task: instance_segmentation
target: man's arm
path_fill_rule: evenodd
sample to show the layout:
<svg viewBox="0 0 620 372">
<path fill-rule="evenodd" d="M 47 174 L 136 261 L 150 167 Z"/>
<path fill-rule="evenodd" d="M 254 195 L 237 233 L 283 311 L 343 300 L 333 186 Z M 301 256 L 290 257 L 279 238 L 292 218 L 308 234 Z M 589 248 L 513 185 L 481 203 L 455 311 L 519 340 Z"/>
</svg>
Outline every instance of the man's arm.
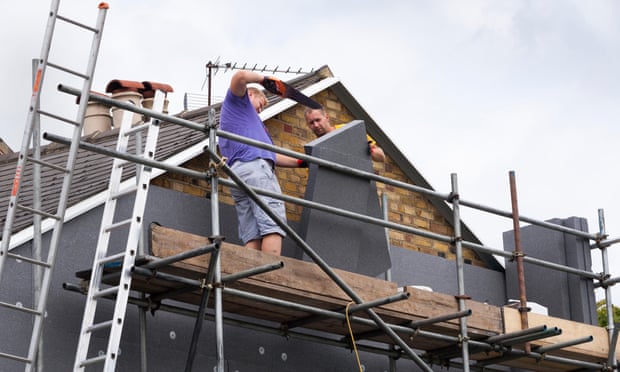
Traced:
<svg viewBox="0 0 620 372">
<path fill-rule="evenodd" d="M 282 154 L 278 153 L 276 153 L 276 166 L 288 168 L 307 168 L 308 164 L 300 159 L 299 159 Z"/>
<path fill-rule="evenodd" d="M 252 83 L 260 83 L 264 80 L 264 76 L 258 73 L 253 71 L 243 70 L 239 70 L 231 77 L 230 88 L 232 94 L 238 97 L 243 97 L 246 93 L 247 88 L 247 84 Z"/>
</svg>

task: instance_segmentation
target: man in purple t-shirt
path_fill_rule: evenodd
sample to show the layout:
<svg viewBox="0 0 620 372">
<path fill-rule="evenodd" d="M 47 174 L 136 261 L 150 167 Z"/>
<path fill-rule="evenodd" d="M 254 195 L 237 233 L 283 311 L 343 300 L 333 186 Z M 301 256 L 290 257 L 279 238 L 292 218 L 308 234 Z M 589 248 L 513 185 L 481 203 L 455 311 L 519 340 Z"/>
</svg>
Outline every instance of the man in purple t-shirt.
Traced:
<svg viewBox="0 0 620 372">
<path fill-rule="evenodd" d="M 263 110 L 268 101 L 262 91 L 246 85 L 252 83 L 263 83 L 265 77 L 253 71 L 240 70 L 232 76 L 229 89 L 222 105 L 220 117 L 220 129 L 272 145 L 271 138 L 258 114 Z M 222 156 L 227 157 L 227 163 L 236 174 L 249 186 L 281 193 L 277 177 L 274 171 L 274 166 L 291 167 L 298 167 L 302 164 L 297 159 L 246 144 L 220 137 L 219 146 Z M 239 236 L 245 246 L 254 249 L 277 255 L 281 255 L 282 239 L 286 234 L 259 206 L 240 189 L 231 188 L 239 223 Z M 286 215 L 284 201 L 266 196 L 259 196 L 282 221 L 286 222 Z"/>
</svg>

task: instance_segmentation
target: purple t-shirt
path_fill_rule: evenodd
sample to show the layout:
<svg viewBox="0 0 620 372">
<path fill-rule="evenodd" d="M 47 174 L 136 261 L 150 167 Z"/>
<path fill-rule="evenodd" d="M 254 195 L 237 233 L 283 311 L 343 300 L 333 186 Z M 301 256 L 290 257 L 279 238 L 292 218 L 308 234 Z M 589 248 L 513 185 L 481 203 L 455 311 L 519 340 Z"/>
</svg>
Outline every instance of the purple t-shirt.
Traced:
<svg viewBox="0 0 620 372">
<path fill-rule="evenodd" d="M 253 106 L 247 93 L 242 97 L 237 97 L 228 89 L 226 96 L 221 107 L 220 120 L 220 129 L 229 132 L 269 144 L 273 143 L 264 125 Z M 219 146 L 222 156 L 227 157 L 227 164 L 232 165 L 236 160 L 245 161 L 250 161 L 260 158 L 269 159 L 275 163 L 275 153 L 271 151 L 221 137 L 219 139 Z"/>
</svg>

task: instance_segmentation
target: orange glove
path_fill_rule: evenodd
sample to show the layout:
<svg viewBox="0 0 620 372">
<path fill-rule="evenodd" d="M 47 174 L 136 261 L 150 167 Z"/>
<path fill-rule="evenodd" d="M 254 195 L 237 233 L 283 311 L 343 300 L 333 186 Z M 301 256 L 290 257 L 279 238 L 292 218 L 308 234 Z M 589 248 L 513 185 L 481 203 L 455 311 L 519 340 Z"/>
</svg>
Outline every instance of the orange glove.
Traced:
<svg viewBox="0 0 620 372">
<path fill-rule="evenodd" d="M 274 94 L 284 97 L 284 96 L 286 92 L 286 87 L 284 83 L 280 80 L 274 77 L 268 77 L 266 76 L 261 83 L 262 86 L 268 91 Z"/>
</svg>

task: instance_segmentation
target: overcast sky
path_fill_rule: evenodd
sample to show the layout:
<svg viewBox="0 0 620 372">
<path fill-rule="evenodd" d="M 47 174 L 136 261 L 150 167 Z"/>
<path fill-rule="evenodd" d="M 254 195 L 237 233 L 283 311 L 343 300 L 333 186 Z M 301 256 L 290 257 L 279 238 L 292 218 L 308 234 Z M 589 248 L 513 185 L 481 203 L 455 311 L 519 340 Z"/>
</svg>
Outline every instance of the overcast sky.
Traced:
<svg viewBox="0 0 620 372">
<path fill-rule="evenodd" d="M 489 0 L 449 1 L 224 1 L 182 0 L 176 1 L 135 0 L 110 2 L 93 88 L 102 92 L 110 79 L 165 82 L 173 86 L 171 113 L 181 111 L 184 92 L 205 93 L 206 62 L 218 59 L 222 62 L 307 70 L 327 65 L 437 191 L 450 192 L 450 173 L 457 173 L 461 198 L 508 211 L 510 207 L 509 171 L 515 170 L 520 214 L 539 220 L 575 216 L 587 218 L 590 231 L 599 231 L 597 209 L 604 209 L 607 231 L 613 237 L 620 237 L 620 177 L 617 170 L 620 108 L 620 3 L 613 0 L 493 1 Z M 39 57 L 50 0 L 22 0 L 0 13 L 0 72 L 5 89 L 1 96 L 1 136 L 13 150 L 19 150 L 31 91 L 31 59 Z M 85 66 L 90 39 L 82 32 L 63 25 L 58 27 L 52 56 L 65 65 Z M 463 209 L 463 219 L 487 246 L 502 247 L 502 232 L 512 229 L 512 221 Z M 94 26 L 98 1 L 63 0 L 60 13 Z M 74 108 L 74 98 L 59 92 L 45 102 L 50 106 Z M 220 71 L 213 80 L 213 95 L 223 95 L 231 74 Z M 612 274 L 619 276 L 620 244 L 611 248 Z M 602 270 L 598 250 L 593 253 L 594 271 Z M 54 76 L 50 71 L 45 84 L 55 87 Z M 620 292 L 613 301 L 620 304 Z"/>
</svg>

